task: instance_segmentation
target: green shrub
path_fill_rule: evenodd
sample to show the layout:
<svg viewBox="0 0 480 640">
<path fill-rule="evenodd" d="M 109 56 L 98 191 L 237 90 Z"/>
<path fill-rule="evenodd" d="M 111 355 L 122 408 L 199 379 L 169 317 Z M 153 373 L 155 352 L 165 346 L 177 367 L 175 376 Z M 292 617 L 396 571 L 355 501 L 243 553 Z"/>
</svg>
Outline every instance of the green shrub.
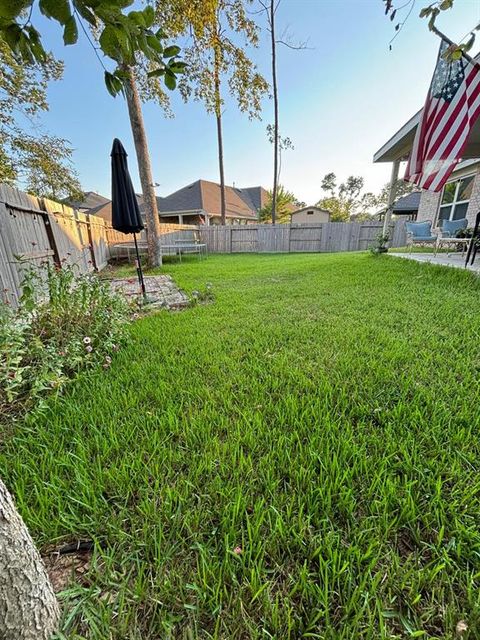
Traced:
<svg viewBox="0 0 480 640">
<path fill-rule="evenodd" d="M 0 306 L 0 420 L 15 413 L 42 409 L 47 392 L 62 388 L 67 381 L 83 370 L 102 365 L 106 368 L 110 365 L 112 355 L 125 340 L 125 327 L 129 314 L 128 306 L 124 299 L 111 291 L 109 285 L 93 275 L 76 273 L 73 267 L 57 269 L 50 265 L 39 268 L 28 268 L 22 284 L 22 295 L 19 307 L 14 310 L 5 305 Z"/>
<path fill-rule="evenodd" d="M 375 237 L 375 242 L 369 248 L 372 255 L 378 255 L 382 253 L 386 253 L 388 250 L 387 245 L 388 241 L 389 243 L 390 237 L 388 233 L 379 232 Z"/>
</svg>

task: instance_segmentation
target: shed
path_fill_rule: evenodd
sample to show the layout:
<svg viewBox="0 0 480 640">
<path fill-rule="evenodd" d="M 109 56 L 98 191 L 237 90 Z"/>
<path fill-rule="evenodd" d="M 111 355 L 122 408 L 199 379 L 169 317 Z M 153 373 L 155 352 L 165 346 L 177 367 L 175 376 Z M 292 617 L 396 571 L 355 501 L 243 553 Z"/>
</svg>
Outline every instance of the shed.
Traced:
<svg viewBox="0 0 480 640">
<path fill-rule="evenodd" d="M 311 206 L 309 207 L 305 207 L 292 212 L 291 217 L 291 223 L 295 224 L 322 223 L 330 221 L 330 212 L 326 210 L 316 206 Z"/>
</svg>

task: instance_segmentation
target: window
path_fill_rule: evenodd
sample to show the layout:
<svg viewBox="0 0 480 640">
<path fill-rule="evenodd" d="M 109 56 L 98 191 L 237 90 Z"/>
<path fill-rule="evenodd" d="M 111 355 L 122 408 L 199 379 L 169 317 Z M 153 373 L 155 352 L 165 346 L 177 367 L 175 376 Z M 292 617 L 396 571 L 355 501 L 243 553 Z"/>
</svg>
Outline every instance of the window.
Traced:
<svg viewBox="0 0 480 640">
<path fill-rule="evenodd" d="M 307 210 L 307 215 L 313 215 L 314 213 L 314 211 L 313 210 L 309 210 L 308 212 Z"/>
<path fill-rule="evenodd" d="M 447 183 L 444 188 L 443 192 L 437 220 L 437 226 L 441 227 L 444 220 L 458 220 L 466 217 L 466 215 L 473 188 L 474 176 L 469 176 L 459 180 Z"/>
</svg>

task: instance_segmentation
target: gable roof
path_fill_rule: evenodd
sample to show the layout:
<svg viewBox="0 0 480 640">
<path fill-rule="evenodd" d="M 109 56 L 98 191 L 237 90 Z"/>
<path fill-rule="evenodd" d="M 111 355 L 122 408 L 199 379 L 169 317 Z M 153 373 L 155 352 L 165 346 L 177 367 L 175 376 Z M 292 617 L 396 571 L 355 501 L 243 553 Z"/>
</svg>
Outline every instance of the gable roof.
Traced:
<svg viewBox="0 0 480 640">
<path fill-rule="evenodd" d="M 331 212 L 328 210 L 323 208 L 316 205 L 312 205 L 314 206 L 305 206 L 300 208 L 296 208 L 292 211 L 292 215 L 294 215 L 298 213 L 302 213 L 306 211 L 311 211 L 327 213 L 331 216 Z"/>
<path fill-rule="evenodd" d="M 401 197 L 395 202 L 392 210 L 394 214 L 405 214 L 410 212 L 414 212 L 418 211 L 420 203 L 421 191 L 415 191 Z"/>
<path fill-rule="evenodd" d="M 158 197 L 157 200 L 160 214 L 174 212 L 180 213 L 187 211 L 204 211 L 213 216 L 221 216 L 221 191 L 219 183 L 203 180 L 198 180 L 165 197 Z M 261 202 L 263 197 L 262 191 L 267 192 L 261 187 L 255 187 L 244 189 L 226 186 L 226 217 L 256 219 L 257 213 L 256 201 Z"/>
<path fill-rule="evenodd" d="M 83 199 L 79 200 L 64 200 L 64 204 L 76 209 L 85 209 L 89 210 L 98 207 L 107 203 L 109 199 L 93 191 L 89 191 L 84 193 Z"/>
<path fill-rule="evenodd" d="M 236 190 L 242 199 L 250 205 L 254 210 L 258 211 L 265 206 L 268 200 L 268 191 L 259 185 L 258 187 L 236 188 Z"/>
<path fill-rule="evenodd" d="M 88 210 L 88 215 L 94 215 L 103 219 L 110 224 L 112 220 L 112 205 L 111 201 L 107 201 L 106 203 L 98 205 L 98 206 Z"/>
</svg>

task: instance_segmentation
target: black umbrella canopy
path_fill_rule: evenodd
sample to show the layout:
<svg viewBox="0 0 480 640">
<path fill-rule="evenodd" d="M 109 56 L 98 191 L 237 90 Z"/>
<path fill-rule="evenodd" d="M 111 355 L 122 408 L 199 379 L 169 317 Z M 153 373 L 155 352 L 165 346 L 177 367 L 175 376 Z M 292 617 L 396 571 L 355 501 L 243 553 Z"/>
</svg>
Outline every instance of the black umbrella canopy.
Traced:
<svg viewBox="0 0 480 640">
<path fill-rule="evenodd" d="M 117 230 L 126 234 L 133 234 L 141 231 L 144 227 L 140 213 L 137 199 L 130 176 L 128 169 L 127 154 L 122 144 L 119 139 L 114 138 L 111 154 L 112 180 L 112 227 Z"/>
</svg>

